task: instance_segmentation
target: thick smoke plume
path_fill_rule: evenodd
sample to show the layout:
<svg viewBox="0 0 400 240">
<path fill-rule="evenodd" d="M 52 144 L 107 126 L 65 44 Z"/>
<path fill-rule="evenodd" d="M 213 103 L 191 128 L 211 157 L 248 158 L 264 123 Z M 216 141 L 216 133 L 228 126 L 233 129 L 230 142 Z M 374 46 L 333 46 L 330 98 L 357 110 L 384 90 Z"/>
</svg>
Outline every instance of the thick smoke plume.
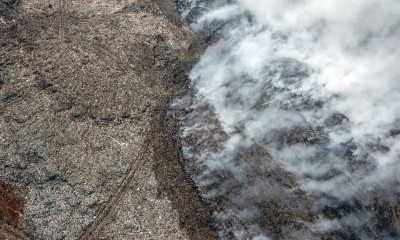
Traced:
<svg viewBox="0 0 400 240">
<path fill-rule="evenodd" d="M 205 197 L 221 208 L 215 214 L 215 223 L 221 227 L 221 238 L 251 239 L 317 239 L 329 237 L 333 239 L 395 239 L 400 234 L 400 173 L 400 49 L 400 2 L 395 0 L 318 1 L 314 0 L 239 0 L 235 1 L 188 1 L 183 16 L 190 17 L 192 29 L 204 35 L 211 45 L 190 73 L 193 98 L 185 116 L 181 119 L 183 148 L 187 163 L 187 168 Z"/>
</svg>

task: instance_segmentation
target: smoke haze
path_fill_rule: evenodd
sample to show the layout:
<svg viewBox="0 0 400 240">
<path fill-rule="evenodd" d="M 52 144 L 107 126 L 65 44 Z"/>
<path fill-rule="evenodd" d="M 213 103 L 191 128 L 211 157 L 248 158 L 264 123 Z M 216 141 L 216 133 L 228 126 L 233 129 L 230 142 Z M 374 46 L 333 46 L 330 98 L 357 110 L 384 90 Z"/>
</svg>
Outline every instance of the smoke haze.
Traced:
<svg viewBox="0 0 400 240">
<path fill-rule="evenodd" d="M 395 0 L 318 1 L 314 0 L 250 0 L 224 1 L 191 1 L 187 3 L 182 16 L 193 16 L 191 28 L 209 38 L 210 46 L 190 73 L 192 100 L 180 122 L 184 156 L 187 160 L 187 169 L 205 198 L 219 206 L 219 210 L 215 213 L 215 224 L 222 229 L 220 235 L 222 239 L 319 239 L 329 237 L 333 239 L 394 239 L 400 236 L 400 207 L 400 159 L 400 67 L 400 2 Z"/>
</svg>

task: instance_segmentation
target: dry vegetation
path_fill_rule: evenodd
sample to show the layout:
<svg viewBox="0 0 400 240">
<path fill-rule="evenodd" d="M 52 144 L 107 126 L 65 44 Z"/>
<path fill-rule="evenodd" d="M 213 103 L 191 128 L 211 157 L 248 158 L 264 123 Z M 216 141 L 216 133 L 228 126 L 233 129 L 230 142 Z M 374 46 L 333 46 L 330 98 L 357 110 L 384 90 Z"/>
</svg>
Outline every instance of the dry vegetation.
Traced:
<svg viewBox="0 0 400 240">
<path fill-rule="evenodd" d="M 17 187 L 26 197 L 22 223 L 17 226 L 22 232 L 3 224 L 0 233 L 11 239 L 21 239 L 22 234 L 31 239 L 196 239 L 213 238 L 216 234 L 209 228 L 208 219 L 210 209 L 201 202 L 191 184 L 187 179 L 179 163 L 178 146 L 173 139 L 176 129 L 171 122 L 164 126 L 163 119 L 168 103 L 176 92 L 184 91 L 185 72 L 201 51 L 202 46 L 180 21 L 172 3 L 165 1 L 131 0 L 101 0 L 69 1 L 36 0 L 22 1 L 0 0 L 0 179 Z"/>
</svg>

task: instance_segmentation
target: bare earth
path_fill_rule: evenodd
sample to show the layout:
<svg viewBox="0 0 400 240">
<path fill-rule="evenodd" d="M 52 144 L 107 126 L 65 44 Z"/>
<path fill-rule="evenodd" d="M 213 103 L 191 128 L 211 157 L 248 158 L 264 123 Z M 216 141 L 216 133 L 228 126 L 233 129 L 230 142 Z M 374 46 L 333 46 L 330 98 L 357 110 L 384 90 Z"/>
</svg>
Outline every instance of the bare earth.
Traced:
<svg viewBox="0 0 400 240">
<path fill-rule="evenodd" d="M 164 117 L 169 103 L 177 93 L 185 91 L 185 73 L 202 51 L 203 45 L 180 20 L 173 3 L 167 0 L 78 0 L 74 1 L 56 0 L 0 0 L 0 184 L 0 234 L 1 239 L 214 239 L 216 231 L 209 227 L 210 207 L 202 202 L 181 168 L 179 157 L 179 145 L 173 140 L 176 129 L 174 120 L 165 121 Z M 9 205 L 20 198 L 21 206 Z"/>
</svg>

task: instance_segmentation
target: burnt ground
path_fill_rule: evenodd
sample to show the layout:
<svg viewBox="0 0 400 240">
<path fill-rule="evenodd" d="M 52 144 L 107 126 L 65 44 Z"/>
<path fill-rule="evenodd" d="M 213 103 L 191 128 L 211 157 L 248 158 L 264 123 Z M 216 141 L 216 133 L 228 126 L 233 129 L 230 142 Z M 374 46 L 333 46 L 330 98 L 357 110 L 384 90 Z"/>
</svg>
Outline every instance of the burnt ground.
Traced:
<svg viewBox="0 0 400 240">
<path fill-rule="evenodd" d="M 185 92 L 186 72 L 205 47 L 179 18 L 172 1 L 128 0 L 107 1 L 103 0 L 69 1 L 58 0 L 0 0 L 0 204 L 0 239 L 211 239 L 216 237 L 216 230 L 210 227 L 209 219 L 211 208 L 201 201 L 195 189 L 184 173 L 179 156 L 179 145 L 175 138 L 176 130 L 174 120 L 164 121 L 169 102 L 180 92 Z"/>
</svg>

